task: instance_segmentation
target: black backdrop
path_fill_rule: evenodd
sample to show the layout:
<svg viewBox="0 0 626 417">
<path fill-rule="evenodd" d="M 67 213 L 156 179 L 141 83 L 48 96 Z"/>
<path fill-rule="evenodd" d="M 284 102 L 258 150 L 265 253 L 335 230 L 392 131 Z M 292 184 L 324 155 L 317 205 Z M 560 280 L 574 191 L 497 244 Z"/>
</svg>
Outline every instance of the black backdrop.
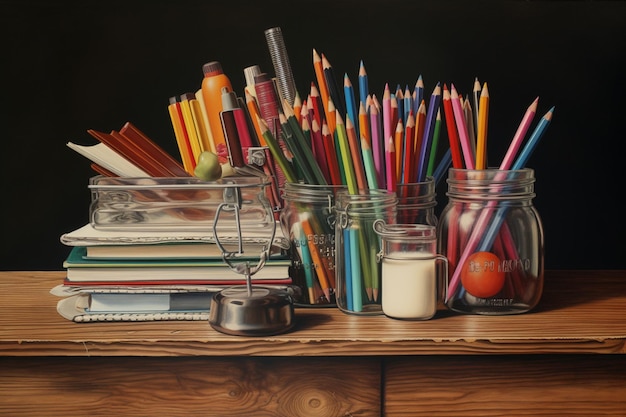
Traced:
<svg viewBox="0 0 626 417">
<path fill-rule="evenodd" d="M 122 1 L 0 1 L 0 30 L 2 46 L 2 119 L 1 156 L 2 206 L 0 269 L 58 270 L 69 250 L 59 243 L 59 235 L 87 223 L 89 199 L 87 181 L 92 174 L 88 161 L 65 146 L 68 141 L 86 144 L 96 143 L 85 130 L 116 131 L 129 120 L 174 155 L 178 154 L 166 107 L 168 97 L 199 89 L 203 63 L 219 60 L 240 95 L 244 86 L 243 68 L 257 63 L 265 71 L 273 73 L 263 31 L 276 25 L 282 29 L 298 89 L 305 98 L 314 77 L 312 48 L 324 53 L 340 76 L 347 73 L 356 84 L 359 61 L 363 60 L 369 73 L 370 89 L 381 97 L 384 84 L 413 87 L 418 75 L 423 75 L 428 95 L 437 82 L 453 83 L 463 94 L 471 91 L 474 77 L 488 83 L 491 99 L 489 126 L 489 160 L 500 160 L 528 104 L 539 95 L 538 117 L 555 105 L 554 120 L 528 165 L 536 170 L 536 204 L 545 225 L 547 268 L 626 268 L 621 182 L 624 140 L 626 45 L 626 3 L 581 1 L 290 1 L 192 1 L 178 0 Z M 438 190 L 439 210 L 445 205 L 445 185 Z"/>
</svg>

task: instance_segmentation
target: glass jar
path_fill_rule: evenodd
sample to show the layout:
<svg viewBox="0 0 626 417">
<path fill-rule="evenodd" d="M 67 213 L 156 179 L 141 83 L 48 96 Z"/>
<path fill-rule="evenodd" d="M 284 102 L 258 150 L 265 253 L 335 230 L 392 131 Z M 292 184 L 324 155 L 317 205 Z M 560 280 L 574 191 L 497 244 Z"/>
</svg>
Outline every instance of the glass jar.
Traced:
<svg viewBox="0 0 626 417">
<path fill-rule="evenodd" d="M 379 189 L 373 189 L 357 194 L 350 194 L 345 190 L 337 193 L 336 198 L 335 252 L 336 268 L 335 275 L 337 287 L 336 298 L 338 308 L 345 313 L 364 315 L 382 314 L 381 301 L 381 270 L 380 265 L 377 261 L 377 255 L 381 249 L 380 240 L 374 230 L 373 225 L 376 220 L 382 220 L 386 223 L 395 223 L 397 200 L 395 192 Z"/>
<path fill-rule="evenodd" d="M 449 169 L 447 196 L 449 200 L 439 219 L 438 232 L 439 252 L 448 258 L 451 278 L 445 285 L 445 305 L 455 312 L 497 315 L 524 313 L 534 308 L 539 301 L 543 290 L 544 274 L 544 238 L 541 220 L 532 202 L 534 196 L 534 173 L 533 169 L 509 170 L 488 169 L 484 170 Z"/>
<path fill-rule="evenodd" d="M 292 274 L 294 282 L 302 291 L 301 301 L 296 304 L 300 306 L 335 306 L 335 295 L 335 194 L 346 187 L 341 185 L 316 185 L 300 183 L 285 183 L 281 191 L 284 202 L 284 206 L 280 214 L 280 223 L 284 234 L 290 241 L 289 253 L 292 261 Z"/>
<path fill-rule="evenodd" d="M 436 230 L 435 226 L 421 224 L 398 224 L 388 225 L 378 219 L 374 224 L 375 231 L 380 236 L 382 248 L 378 255 L 378 260 L 381 264 L 382 310 L 386 316 L 397 319 L 414 320 L 426 320 L 432 318 L 437 311 L 438 289 L 437 264 L 441 262 L 444 266 L 444 273 L 443 277 L 447 277 L 447 259 L 436 253 Z"/>
<path fill-rule="evenodd" d="M 433 208 L 437 205 L 436 196 L 436 185 L 433 177 L 428 177 L 422 182 L 398 184 L 396 191 L 398 200 L 397 213 L 397 223 L 406 224 L 422 224 L 436 226 L 438 221 Z"/>
</svg>

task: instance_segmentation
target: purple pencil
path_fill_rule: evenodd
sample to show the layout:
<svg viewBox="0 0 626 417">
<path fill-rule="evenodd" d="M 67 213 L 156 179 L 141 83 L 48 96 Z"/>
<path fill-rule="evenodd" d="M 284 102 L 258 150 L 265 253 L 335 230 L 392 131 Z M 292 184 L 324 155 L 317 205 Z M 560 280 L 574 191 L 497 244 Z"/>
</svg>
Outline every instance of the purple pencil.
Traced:
<svg viewBox="0 0 626 417">
<path fill-rule="evenodd" d="M 438 108 L 439 108 L 441 100 L 441 87 L 439 81 L 434 89 L 429 102 L 425 123 L 423 139 L 422 140 L 418 165 L 418 171 L 417 182 L 424 182 L 430 153 L 432 138 L 433 140 L 434 127 Z"/>
</svg>

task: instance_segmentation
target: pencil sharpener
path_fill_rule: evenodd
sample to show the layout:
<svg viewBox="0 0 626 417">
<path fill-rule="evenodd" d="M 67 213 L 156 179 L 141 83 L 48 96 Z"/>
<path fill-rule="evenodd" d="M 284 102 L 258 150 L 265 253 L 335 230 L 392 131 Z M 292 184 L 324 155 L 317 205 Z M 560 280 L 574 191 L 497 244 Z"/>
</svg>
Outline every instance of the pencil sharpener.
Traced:
<svg viewBox="0 0 626 417">
<path fill-rule="evenodd" d="M 289 331 L 295 324 L 295 314 L 294 305 L 295 289 L 282 289 L 257 286 L 234 286 L 225 289 L 215 294 L 212 300 L 209 316 L 209 323 L 216 330 L 222 333 L 240 336 L 263 336 L 279 334 Z"/>
</svg>

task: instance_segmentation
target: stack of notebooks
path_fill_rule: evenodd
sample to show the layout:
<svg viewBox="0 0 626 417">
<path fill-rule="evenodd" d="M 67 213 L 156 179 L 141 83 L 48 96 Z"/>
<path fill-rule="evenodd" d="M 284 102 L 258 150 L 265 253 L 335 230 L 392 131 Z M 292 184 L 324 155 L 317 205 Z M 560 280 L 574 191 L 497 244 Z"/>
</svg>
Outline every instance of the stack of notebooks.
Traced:
<svg viewBox="0 0 626 417">
<path fill-rule="evenodd" d="M 56 309 L 66 319 L 78 322 L 97 321 L 199 320 L 207 320 L 211 299 L 216 292 L 233 285 L 245 285 L 245 277 L 235 272 L 223 261 L 221 249 L 213 242 L 208 239 L 206 232 L 176 231 L 118 231 L 100 230 L 89 224 L 61 236 L 61 241 L 71 249 L 63 265 L 66 270 L 66 276 L 63 282 L 51 290 L 52 294 L 62 297 Z M 293 283 L 290 274 L 291 259 L 276 245 L 263 268 L 252 276 L 252 284 L 287 288 Z M 252 266 L 257 265 L 262 248 L 260 242 L 257 247 L 251 244 L 244 245 L 250 253 L 237 258 L 237 262 L 249 261 Z"/>
<path fill-rule="evenodd" d="M 120 130 L 107 133 L 89 130 L 90 134 L 101 143 L 85 146 L 68 143 L 69 147 L 90 159 L 94 170 L 101 175 L 90 178 L 91 203 L 89 207 L 89 223 L 61 236 L 61 242 L 71 249 L 63 264 L 67 272 L 64 282 L 52 289 L 52 293 L 61 297 L 56 310 L 64 317 L 77 322 L 94 321 L 197 320 L 207 320 L 212 296 L 226 287 L 246 284 L 246 276 L 233 271 L 223 258 L 223 250 L 235 255 L 229 265 L 247 264 L 256 268 L 263 253 L 269 254 L 264 266 L 252 275 L 251 280 L 254 285 L 286 287 L 292 284 L 290 273 L 291 260 L 285 252 L 286 244 L 267 198 L 268 178 L 252 176 L 234 176 L 208 183 L 191 175 L 173 158 L 131 123 L 126 123 Z"/>
</svg>

